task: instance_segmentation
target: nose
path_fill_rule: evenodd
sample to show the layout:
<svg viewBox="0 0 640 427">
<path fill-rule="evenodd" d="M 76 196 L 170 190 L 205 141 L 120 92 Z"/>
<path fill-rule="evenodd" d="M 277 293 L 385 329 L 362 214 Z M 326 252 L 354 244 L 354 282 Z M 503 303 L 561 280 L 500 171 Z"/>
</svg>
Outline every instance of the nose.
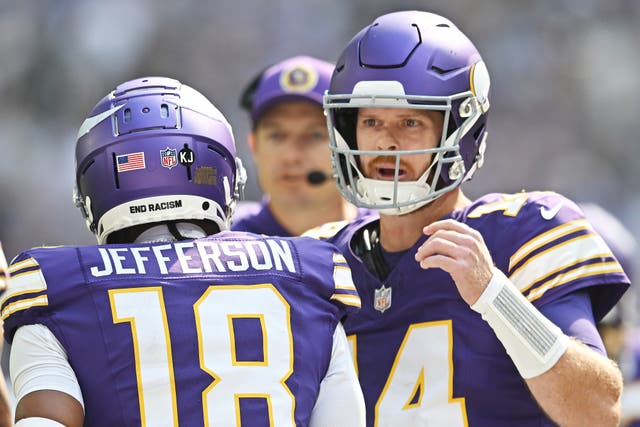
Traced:
<svg viewBox="0 0 640 427">
<path fill-rule="evenodd" d="M 303 150 L 299 144 L 293 143 L 287 143 L 289 144 L 284 144 L 283 148 L 280 152 L 281 159 L 285 162 L 293 164 L 296 163 L 300 163 L 300 162 L 304 156 Z"/>
<path fill-rule="evenodd" d="M 376 149 L 383 151 L 393 151 L 398 149 L 399 145 L 398 141 L 394 135 L 390 130 L 385 128 L 378 133 L 378 137 L 376 141 Z"/>
</svg>

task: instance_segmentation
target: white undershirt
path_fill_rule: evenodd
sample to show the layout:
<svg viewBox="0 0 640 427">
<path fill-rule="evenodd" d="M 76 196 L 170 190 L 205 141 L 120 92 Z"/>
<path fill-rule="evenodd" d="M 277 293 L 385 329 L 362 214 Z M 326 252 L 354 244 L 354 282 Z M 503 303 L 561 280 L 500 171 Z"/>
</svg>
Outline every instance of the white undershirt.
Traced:
<svg viewBox="0 0 640 427">
<path fill-rule="evenodd" d="M 75 374 L 68 361 L 66 352 L 58 340 L 46 326 L 39 324 L 21 326 L 17 330 L 11 347 L 10 358 L 10 375 L 17 401 L 29 393 L 39 390 L 54 390 L 63 392 L 70 395 L 80 402 L 84 408 L 82 393 Z"/>
<path fill-rule="evenodd" d="M 82 392 L 75 374 L 68 361 L 66 352 L 52 332 L 42 324 L 20 326 L 15 335 L 10 352 L 10 374 L 17 402 L 28 393 L 39 390 L 54 390 L 66 393 L 78 400 L 84 409 Z M 339 323 L 334 332 L 332 353 L 329 367 L 325 376 L 321 383 L 317 400 L 311 415 L 309 427 L 336 426 L 365 426 L 365 410 L 364 401 L 350 354 L 348 342 L 342 324 Z"/>
</svg>

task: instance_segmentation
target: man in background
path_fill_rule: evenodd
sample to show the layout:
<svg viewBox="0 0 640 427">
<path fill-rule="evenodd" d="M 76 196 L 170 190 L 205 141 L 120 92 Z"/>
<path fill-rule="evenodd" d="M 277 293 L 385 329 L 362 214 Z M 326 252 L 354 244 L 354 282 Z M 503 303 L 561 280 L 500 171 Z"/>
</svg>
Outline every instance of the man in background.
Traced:
<svg viewBox="0 0 640 427">
<path fill-rule="evenodd" d="M 277 63 L 260 72 L 247 86 L 241 98 L 241 104 L 250 114 L 252 129 L 247 139 L 248 145 L 254 157 L 258 175 L 258 182 L 264 193 L 262 202 L 241 204 L 233 220 L 232 229 L 269 235 L 288 236 L 298 235 L 311 228 L 327 222 L 353 219 L 357 216 L 366 214 L 368 210 L 358 209 L 342 198 L 332 177 L 327 126 L 322 107 L 322 97 L 329 84 L 334 64 L 309 56 L 295 56 Z"/>
</svg>

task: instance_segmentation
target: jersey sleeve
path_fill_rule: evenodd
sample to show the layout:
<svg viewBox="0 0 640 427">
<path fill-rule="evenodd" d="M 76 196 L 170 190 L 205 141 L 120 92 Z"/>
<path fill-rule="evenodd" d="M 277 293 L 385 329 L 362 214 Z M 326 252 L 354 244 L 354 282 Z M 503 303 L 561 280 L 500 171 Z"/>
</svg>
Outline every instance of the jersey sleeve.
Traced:
<svg viewBox="0 0 640 427">
<path fill-rule="evenodd" d="M 563 196 L 554 192 L 540 192 L 536 193 L 523 193 L 522 203 L 508 229 L 500 230 L 516 243 L 511 249 L 508 259 L 503 260 L 505 270 L 513 283 L 517 286 L 527 299 L 539 307 L 557 298 L 580 289 L 588 289 L 591 295 L 595 320 L 597 321 L 612 308 L 629 286 L 629 280 L 611 250 L 585 217 L 575 203 Z M 517 236 L 514 240 L 511 236 Z"/>
<path fill-rule="evenodd" d="M 333 337 L 333 345 L 330 364 L 326 374 L 321 383 L 317 399 L 311 415 L 309 426 L 314 427 L 346 425 L 344 426 L 365 426 L 365 405 L 363 396 L 349 349 L 349 345 L 342 324 L 338 322 Z"/>
<path fill-rule="evenodd" d="M 47 293 L 47 284 L 37 259 L 29 250 L 18 255 L 9 267 L 10 279 L 6 290 L 0 299 L 0 312 L 4 324 L 6 341 L 11 343 L 16 330 L 19 326 L 36 323 L 43 323 L 46 318 L 46 314 L 49 301 Z"/>
<path fill-rule="evenodd" d="M 597 329 L 593 316 L 593 311 L 591 301 L 588 292 L 586 290 L 570 293 L 547 304 L 540 309 L 541 313 L 556 325 L 567 335 L 575 338 L 582 342 L 594 350 L 605 356 L 606 352 L 602 339 Z"/>
<path fill-rule="evenodd" d="M 333 265 L 333 293 L 330 299 L 344 306 L 349 313 L 354 312 L 361 308 L 361 301 L 353 281 L 350 267 L 348 265 L 346 260 L 343 255 L 337 252 L 337 247 L 332 255 Z"/>
<path fill-rule="evenodd" d="M 296 238 L 298 251 L 305 259 L 303 264 L 306 268 L 305 276 L 309 278 L 311 282 L 317 283 L 329 300 L 339 308 L 341 317 L 359 310 L 361 306 L 361 302 L 352 278 L 351 270 L 345 258 L 333 244 L 307 237 Z"/>
<path fill-rule="evenodd" d="M 10 373 L 16 399 L 18 401 L 29 393 L 40 390 L 54 390 L 63 392 L 73 397 L 84 407 L 84 402 L 81 389 L 76 376 L 68 360 L 66 352 L 61 344 L 49 329 L 39 324 L 21 326 L 16 332 L 10 355 Z"/>
</svg>

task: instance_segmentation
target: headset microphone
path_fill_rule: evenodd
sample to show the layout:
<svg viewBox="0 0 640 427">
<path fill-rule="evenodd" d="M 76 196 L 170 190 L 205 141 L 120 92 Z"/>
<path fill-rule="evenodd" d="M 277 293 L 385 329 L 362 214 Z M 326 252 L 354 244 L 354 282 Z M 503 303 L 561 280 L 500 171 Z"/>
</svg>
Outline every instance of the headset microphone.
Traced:
<svg viewBox="0 0 640 427">
<path fill-rule="evenodd" d="M 307 182 L 312 185 L 319 185 L 325 182 L 329 177 L 328 175 L 321 171 L 317 170 L 313 171 L 311 171 L 307 176 Z"/>
</svg>

